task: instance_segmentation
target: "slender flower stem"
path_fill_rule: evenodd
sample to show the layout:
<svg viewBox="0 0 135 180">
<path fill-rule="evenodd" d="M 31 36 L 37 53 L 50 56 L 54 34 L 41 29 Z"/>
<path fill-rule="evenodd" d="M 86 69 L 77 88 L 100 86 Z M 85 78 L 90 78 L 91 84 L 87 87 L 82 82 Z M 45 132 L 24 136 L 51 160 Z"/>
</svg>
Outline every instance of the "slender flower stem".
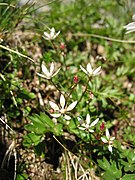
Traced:
<svg viewBox="0 0 135 180">
<path fill-rule="evenodd" d="M 49 42 L 50 42 L 52 46 L 59 58 L 61 57 L 61 56 L 58 50 L 53 42 L 53 41 L 50 40 Z M 67 71 L 66 62 L 65 64 L 66 60 L 65 62 L 65 57 L 63 56 L 62 55 L 63 59 L 63 63 Z M 64 75 L 67 79 L 67 77 L 65 72 L 62 67 L 63 73 L 64 71 Z M 62 66 L 62 65 L 61 64 L 61 66 Z"/>
<path fill-rule="evenodd" d="M 60 57 L 60 52 L 59 54 L 58 50 L 52 40 L 48 41 L 50 42 L 53 48 L 59 57 Z"/>
<path fill-rule="evenodd" d="M 67 79 L 66 70 L 67 70 L 66 61 L 64 55 L 63 56 L 63 63 L 65 67 L 65 70 L 63 70 L 65 78 Z"/>
<path fill-rule="evenodd" d="M 80 98 L 79 101 L 78 101 L 76 106 L 79 104 L 82 99 L 88 88 L 88 85 L 92 78 L 93 77 L 89 77 L 88 81 L 86 85 L 85 89 Z"/>
<path fill-rule="evenodd" d="M 71 90 L 67 98 L 67 100 L 67 102 L 69 97 L 70 99 L 70 96 L 74 90 L 78 83 L 74 84 L 72 87 L 71 85 Z"/>
<path fill-rule="evenodd" d="M 135 44 L 135 41 L 129 40 L 123 40 L 112 38 L 111 38 L 104 36 L 93 34 L 87 34 L 80 33 L 76 34 L 73 34 L 73 36 L 77 36 L 86 37 L 93 37 L 101 39 L 104 39 L 110 41 L 121 43 L 126 43 Z"/>
<path fill-rule="evenodd" d="M 58 54 L 57 49 L 54 44 L 52 40 L 49 40 L 49 41 L 51 44 L 53 48 L 56 52 L 56 54 L 57 52 Z"/>
<path fill-rule="evenodd" d="M 61 91 L 58 87 L 52 80 L 53 79 L 49 79 L 49 81 L 53 84 L 51 85 L 55 85 L 54 86 L 59 92 L 61 95 Z"/>
</svg>

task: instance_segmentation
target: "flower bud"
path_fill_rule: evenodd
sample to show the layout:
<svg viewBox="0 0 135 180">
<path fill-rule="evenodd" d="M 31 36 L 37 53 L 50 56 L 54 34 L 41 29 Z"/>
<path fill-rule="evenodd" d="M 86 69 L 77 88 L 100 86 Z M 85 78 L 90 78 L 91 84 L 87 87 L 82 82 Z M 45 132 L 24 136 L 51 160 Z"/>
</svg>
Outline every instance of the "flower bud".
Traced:
<svg viewBox="0 0 135 180">
<path fill-rule="evenodd" d="M 105 127 L 105 125 L 103 121 L 102 124 L 100 126 L 100 130 L 103 131 Z"/>
<path fill-rule="evenodd" d="M 66 48 L 66 45 L 63 43 L 60 44 L 60 49 L 63 50 Z"/>
<path fill-rule="evenodd" d="M 74 83 L 76 83 L 77 84 L 79 80 L 78 76 L 76 74 L 73 79 Z"/>
<path fill-rule="evenodd" d="M 90 99 L 94 99 L 94 95 L 91 91 L 89 95 Z"/>
</svg>

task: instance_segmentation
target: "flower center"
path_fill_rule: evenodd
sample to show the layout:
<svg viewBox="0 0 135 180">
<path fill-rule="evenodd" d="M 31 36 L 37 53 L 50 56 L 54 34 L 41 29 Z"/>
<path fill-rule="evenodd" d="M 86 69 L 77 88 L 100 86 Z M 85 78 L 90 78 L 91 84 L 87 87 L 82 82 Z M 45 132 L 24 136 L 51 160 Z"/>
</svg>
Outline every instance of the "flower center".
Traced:
<svg viewBox="0 0 135 180">
<path fill-rule="evenodd" d="M 60 110 L 61 115 L 62 114 L 65 114 L 66 110 L 66 108 L 65 110 L 64 108 Z"/>
<path fill-rule="evenodd" d="M 88 131 L 90 127 L 88 124 L 87 125 L 86 123 L 85 127 Z"/>
<path fill-rule="evenodd" d="M 110 145 L 114 144 L 113 143 L 113 141 L 109 140 L 108 143 Z"/>
</svg>

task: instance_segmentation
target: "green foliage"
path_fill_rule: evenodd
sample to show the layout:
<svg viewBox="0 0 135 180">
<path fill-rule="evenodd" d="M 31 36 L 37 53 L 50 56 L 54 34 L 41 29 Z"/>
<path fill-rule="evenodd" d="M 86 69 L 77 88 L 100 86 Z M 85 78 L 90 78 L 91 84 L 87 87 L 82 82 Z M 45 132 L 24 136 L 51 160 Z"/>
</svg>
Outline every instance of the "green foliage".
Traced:
<svg viewBox="0 0 135 180">
<path fill-rule="evenodd" d="M 98 163 L 101 168 L 105 171 L 103 175 L 103 179 L 109 179 L 113 180 L 118 179 L 121 177 L 122 173 L 121 169 L 117 167 L 117 165 L 115 161 L 110 161 L 110 164 L 104 156 L 103 159 L 104 160 L 98 160 Z"/>
<path fill-rule="evenodd" d="M 19 25 L 26 16 L 30 15 L 33 11 L 32 4 L 25 4 L 24 6 L 20 7 L 17 5 L 17 1 L 15 0 L 11 0 L 7 1 L 7 2 L 2 0 L 1 2 L 0 0 L 0 18 L 1 24 L 0 31 L 2 32 L 6 32 L 7 30 L 9 34 L 10 33 L 15 30 L 13 29 L 15 28 Z"/>
<path fill-rule="evenodd" d="M 23 173 L 24 174 L 18 174 L 16 178 L 18 180 L 26 180 L 28 177 L 28 175 L 27 175 Z"/>
<path fill-rule="evenodd" d="M 135 174 L 127 174 L 123 176 L 122 179 L 123 180 L 134 180 L 135 178 Z"/>
<path fill-rule="evenodd" d="M 36 114 L 33 114 L 35 115 L 29 117 L 29 118 L 31 121 L 31 123 L 26 125 L 25 124 L 25 128 L 29 131 L 31 132 L 24 137 L 24 141 L 23 142 L 24 146 L 30 147 L 31 146 L 35 146 L 39 144 L 39 143 L 45 139 L 43 139 L 45 135 L 45 134 L 49 132 L 50 133 L 51 131 L 54 135 L 58 136 L 62 135 L 62 124 L 58 123 L 60 124 L 55 125 L 53 121 L 52 121 L 50 117 L 43 113 L 40 113 L 40 115 Z"/>
<path fill-rule="evenodd" d="M 122 40 L 126 39 L 134 41 L 134 34 L 125 34 L 124 25 L 131 21 L 131 16 L 134 12 L 135 3 L 131 0 L 130 2 L 122 0 L 111 1 L 87 0 L 80 0 L 65 4 L 60 1 L 48 1 L 50 9 L 46 12 L 37 11 L 38 9 L 30 3 L 19 6 L 16 0 L 2 1 L 0 3 L 0 18 L 1 22 L 0 33 L 1 43 L 0 48 L 0 110 L 1 114 L 0 118 L 4 118 L 17 132 L 16 134 L 23 133 L 23 149 L 33 148 L 36 155 L 46 158 L 46 149 L 52 149 L 51 144 L 49 148 L 47 143 L 50 136 L 56 142 L 66 151 L 70 150 L 74 154 L 81 158 L 81 167 L 78 174 L 81 174 L 81 168 L 87 171 L 87 167 L 95 170 L 95 175 L 102 179 L 108 180 L 123 179 L 121 180 L 135 179 L 135 157 L 134 148 L 135 144 L 134 127 L 134 120 L 135 86 L 134 81 L 135 67 L 134 69 L 135 61 L 134 44 Z M 47 71 L 42 72 L 42 62 L 49 70 L 51 62 L 54 62 L 55 68 L 52 73 L 52 68 L 48 74 L 55 73 L 60 66 L 61 70 L 57 74 L 49 79 L 38 77 L 38 72 L 43 74 Z M 48 42 L 43 36 L 44 31 L 48 33 L 53 26 L 56 30 L 56 34 L 60 30 L 59 36 Z M 101 73 L 96 75 L 89 75 L 80 68 L 80 65 L 87 70 L 88 63 L 92 64 L 92 72 L 101 65 Z M 30 178 L 24 172 L 25 167 L 22 169 L 18 170 L 17 180 L 21 180 Z M 76 106 L 70 110 L 69 105 L 77 100 Z M 63 93 L 65 100 L 65 106 L 60 97 Z M 56 103 L 55 108 L 52 108 L 49 101 Z M 91 125 L 98 117 L 99 119 L 98 124 Z M 90 122 L 86 121 L 87 114 L 90 114 Z M 108 128 L 111 137 L 107 137 L 106 132 Z M 101 137 L 107 138 L 107 142 L 102 142 Z M 71 118 L 70 120 L 65 119 L 65 114 Z M 108 147 L 112 147 L 112 152 L 108 152 Z M 111 141 L 112 136 L 116 138 L 116 141 Z M 60 116 L 55 118 L 53 116 L 60 114 Z M 58 149 L 54 149 L 57 154 Z"/>
</svg>

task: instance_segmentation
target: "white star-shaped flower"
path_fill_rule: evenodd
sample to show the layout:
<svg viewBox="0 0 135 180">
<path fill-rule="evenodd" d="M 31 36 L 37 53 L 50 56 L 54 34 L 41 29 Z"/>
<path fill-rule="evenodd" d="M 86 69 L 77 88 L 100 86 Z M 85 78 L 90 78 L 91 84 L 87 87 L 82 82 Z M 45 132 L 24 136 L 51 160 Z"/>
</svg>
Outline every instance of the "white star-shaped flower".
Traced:
<svg viewBox="0 0 135 180">
<path fill-rule="evenodd" d="M 54 28 L 49 29 L 50 31 L 50 33 L 44 32 L 44 36 L 43 37 L 47 40 L 54 40 L 60 33 L 60 31 L 59 31 L 56 33 Z"/>
<path fill-rule="evenodd" d="M 66 120 L 70 120 L 72 118 L 66 114 L 68 112 L 75 108 L 76 104 L 77 106 L 77 101 L 75 101 L 68 106 L 66 106 L 65 98 L 61 93 L 60 100 L 60 108 L 58 105 L 51 101 L 49 101 L 49 103 L 52 109 L 54 109 L 54 111 L 58 112 L 54 114 L 49 114 L 53 117 L 58 118 L 62 115 L 64 115 L 64 117 Z"/>
<path fill-rule="evenodd" d="M 52 61 L 50 68 L 50 70 L 48 70 L 46 66 L 43 64 L 41 66 L 43 74 L 38 73 L 36 74 L 43 78 L 47 79 L 51 79 L 53 77 L 59 72 L 60 68 L 56 71 L 54 71 L 55 67 L 53 62 Z"/>
<path fill-rule="evenodd" d="M 91 65 L 89 62 L 86 67 L 86 69 L 84 68 L 80 65 L 81 70 L 86 74 L 89 76 L 95 76 L 101 73 L 100 69 L 101 71 L 101 67 L 100 65 L 97 69 L 93 70 Z"/>
<path fill-rule="evenodd" d="M 127 31 L 126 34 L 132 32 L 134 32 L 135 30 L 135 22 L 132 22 L 124 26 L 124 27 L 126 30 Z M 132 17 L 132 20 L 135 21 L 135 13 Z"/>
<path fill-rule="evenodd" d="M 80 127 L 77 127 L 81 130 L 86 130 L 90 132 L 94 132 L 94 130 L 90 128 L 94 127 L 97 123 L 98 123 L 99 119 L 98 117 L 95 121 L 94 120 L 91 124 L 90 120 L 90 116 L 91 115 L 87 114 L 86 119 L 86 123 L 82 123 Z M 82 121 L 78 116 L 78 120 L 81 122 Z"/>
<path fill-rule="evenodd" d="M 108 143 L 108 149 L 111 153 L 112 151 L 113 142 L 115 138 L 116 137 L 111 137 L 108 129 L 106 129 L 106 138 L 102 137 L 101 136 L 101 140 L 105 143 Z"/>
</svg>

